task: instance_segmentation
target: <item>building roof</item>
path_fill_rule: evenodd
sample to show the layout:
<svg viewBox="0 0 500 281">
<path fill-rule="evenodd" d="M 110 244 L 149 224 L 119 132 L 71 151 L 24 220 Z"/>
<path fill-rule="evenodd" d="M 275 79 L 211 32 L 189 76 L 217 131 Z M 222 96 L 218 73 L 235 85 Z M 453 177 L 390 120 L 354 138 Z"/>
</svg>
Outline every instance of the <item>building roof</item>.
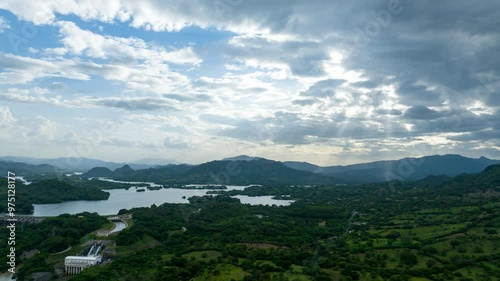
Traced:
<svg viewBox="0 0 500 281">
<path fill-rule="evenodd" d="M 99 259 L 99 257 L 97 256 L 69 256 L 65 257 L 65 260 L 69 259 L 74 260 L 78 260 L 93 261 Z"/>
</svg>

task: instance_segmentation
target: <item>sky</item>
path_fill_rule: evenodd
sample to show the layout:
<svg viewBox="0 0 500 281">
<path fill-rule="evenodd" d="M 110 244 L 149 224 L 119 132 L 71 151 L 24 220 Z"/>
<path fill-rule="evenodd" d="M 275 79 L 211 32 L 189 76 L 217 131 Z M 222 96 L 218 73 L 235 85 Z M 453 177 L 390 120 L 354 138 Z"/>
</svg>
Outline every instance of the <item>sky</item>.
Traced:
<svg viewBox="0 0 500 281">
<path fill-rule="evenodd" d="M 451 153 L 474 157 L 500 158 L 500 1 L 444 1 L 380 0 L 373 1 L 227 0 L 159 1 L 109 0 L 105 1 L 67 0 L 27 1 L 1 0 L 0 8 L 0 155 L 46 158 L 63 157 L 84 157 L 121 162 L 128 162 L 144 158 L 165 158 L 187 163 L 199 163 L 242 154 L 278 160 L 306 161 L 320 165 L 339 165 L 387 159 Z"/>
</svg>

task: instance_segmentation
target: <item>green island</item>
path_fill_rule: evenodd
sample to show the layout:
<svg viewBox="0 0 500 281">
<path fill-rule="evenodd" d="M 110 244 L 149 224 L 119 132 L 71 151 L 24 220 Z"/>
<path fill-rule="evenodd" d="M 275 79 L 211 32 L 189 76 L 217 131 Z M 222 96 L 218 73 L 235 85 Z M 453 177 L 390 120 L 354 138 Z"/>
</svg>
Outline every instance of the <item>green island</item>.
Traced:
<svg viewBox="0 0 500 281">
<path fill-rule="evenodd" d="M 27 185 L 22 184 L 18 181 L 16 181 L 15 200 L 16 210 L 16 214 L 31 214 L 34 209 L 32 204 L 39 204 L 60 203 L 65 201 L 84 200 L 107 200 L 109 197 L 109 193 L 104 191 L 99 187 L 95 185 L 91 186 L 76 186 L 60 179 L 48 179 Z M 0 178 L 0 190 L 1 194 L 7 194 L 7 178 Z M 3 213 L 7 213 L 7 200 L 0 200 L 0 209 Z"/>
<path fill-rule="evenodd" d="M 170 204 L 120 211 L 119 215 L 130 214 L 127 228 L 116 234 L 98 238 L 96 232 L 112 228 L 112 223 L 96 214 L 61 215 L 55 218 L 48 218 L 37 224 L 24 223 L 18 227 L 18 256 L 35 249 L 38 253 L 22 260 L 17 276 L 19 281 L 28 280 L 33 272 L 50 272 L 55 280 L 95 281 L 188 280 L 347 280 L 403 280 L 408 281 L 441 280 L 469 281 L 474 280 L 500 280 L 500 165 L 494 165 L 477 174 L 460 175 L 454 178 L 432 176 L 422 180 L 409 182 L 390 182 L 350 186 L 310 186 L 268 185 L 248 187 L 244 190 L 217 191 L 215 196 L 190 197 L 190 204 Z M 100 265 L 87 268 L 78 275 L 65 276 L 60 269 L 67 254 L 83 254 L 85 242 L 93 239 L 106 240 L 113 255 Z M 255 206 L 243 204 L 230 196 L 239 194 L 253 196 L 267 195 L 295 200 L 290 206 Z M 7 269 L 5 261 L 0 264 L 3 270 Z M 2 235 L 7 235 L 7 229 L 1 228 Z M 70 247 L 68 253 L 56 254 Z"/>
</svg>

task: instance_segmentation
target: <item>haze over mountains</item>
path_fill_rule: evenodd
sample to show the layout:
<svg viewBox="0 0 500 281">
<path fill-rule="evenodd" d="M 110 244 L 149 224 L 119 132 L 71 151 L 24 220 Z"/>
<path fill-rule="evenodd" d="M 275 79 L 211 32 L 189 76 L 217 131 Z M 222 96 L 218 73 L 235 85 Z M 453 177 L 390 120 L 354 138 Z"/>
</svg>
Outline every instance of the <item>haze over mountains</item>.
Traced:
<svg viewBox="0 0 500 281">
<path fill-rule="evenodd" d="M 380 161 L 342 166 L 336 166 L 322 167 L 305 162 L 284 162 L 285 165 L 295 169 L 308 171 L 320 174 L 339 178 L 347 182 L 365 183 L 372 182 L 380 182 L 390 180 L 415 180 L 422 179 L 431 175 L 443 175 L 451 177 L 464 173 L 476 173 L 480 172 L 489 166 L 500 163 L 500 160 L 493 160 L 485 157 L 477 158 L 469 158 L 453 154 L 446 155 L 435 155 L 416 158 L 405 158 L 398 160 Z"/>
<path fill-rule="evenodd" d="M 33 158 L 27 157 L 5 156 L 1 156 L 0 161 L 13 162 L 19 162 L 34 165 L 48 164 L 56 167 L 62 170 L 67 171 L 85 172 L 95 167 L 105 167 L 112 170 L 122 167 L 126 164 L 130 165 L 134 169 L 145 169 L 151 167 L 172 164 L 181 164 L 174 160 L 158 158 L 146 158 L 135 161 L 131 163 L 119 163 L 88 158 L 71 158 L 62 157 L 50 159 L 51 158 Z"/>
<path fill-rule="evenodd" d="M 146 181 L 153 181 L 161 183 L 252 184 L 299 184 L 304 185 L 357 184 L 398 180 L 402 181 L 423 179 L 429 176 L 436 176 L 440 175 L 451 177 L 465 173 L 475 173 L 480 172 L 490 165 L 499 164 L 500 160 L 494 160 L 483 157 L 474 159 L 458 155 L 436 155 L 417 158 L 405 158 L 398 160 L 379 161 L 352 165 L 323 167 L 305 162 L 296 162 L 292 161 L 280 162 L 258 157 L 252 157 L 242 155 L 196 165 L 179 164 L 157 165 L 133 164 L 123 164 L 91 159 L 82 159 L 80 164 L 73 171 L 80 171 L 84 168 L 88 168 L 82 177 L 106 177 L 119 180 Z M 58 159 L 41 159 L 6 157 L 0 157 L 0 171 L 17 170 L 19 174 L 29 176 L 38 173 L 64 173 L 70 171 L 68 167 L 52 165 L 54 163 L 65 163 Z M 28 163 L 12 162 L 16 159 L 28 161 Z"/>
</svg>

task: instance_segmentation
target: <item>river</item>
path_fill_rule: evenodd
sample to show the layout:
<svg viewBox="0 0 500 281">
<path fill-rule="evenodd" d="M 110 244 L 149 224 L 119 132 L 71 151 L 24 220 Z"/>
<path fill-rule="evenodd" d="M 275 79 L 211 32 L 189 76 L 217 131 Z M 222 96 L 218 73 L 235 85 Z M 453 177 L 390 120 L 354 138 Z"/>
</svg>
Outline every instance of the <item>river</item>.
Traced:
<svg viewBox="0 0 500 281">
<path fill-rule="evenodd" d="M 164 203 L 188 203 L 188 198 L 194 196 L 202 196 L 212 189 L 191 189 L 165 188 L 158 190 L 149 190 L 147 189 L 143 192 L 137 192 L 135 188 L 130 188 L 129 190 L 121 189 L 105 190 L 111 194 L 108 200 L 90 201 L 83 200 L 77 201 L 70 201 L 54 204 L 34 204 L 34 216 L 57 216 L 64 213 L 73 214 L 84 212 L 96 212 L 101 215 L 112 215 L 117 214 L 120 209 L 130 209 L 136 207 L 149 207 L 154 204 L 158 206 Z M 244 204 L 261 205 L 275 205 L 279 206 L 288 205 L 294 201 L 288 200 L 276 200 L 271 198 L 271 196 L 264 196 L 252 197 L 239 195 L 235 196 Z M 227 185 L 227 190 L 243 190 L 248 186 L 231 186 Z"/>
<path fill-rule="evenodd" d="M 126 228 L 127 226 L 127 224 L 123 222 L 119 221 L 121 222 L 116 221 L 115 223 L 114 221 L 115 226 L 113 230 L 110 231 L 110 235 L 112 233 L 114 233 L 118 232 Z"/>
</svg>

